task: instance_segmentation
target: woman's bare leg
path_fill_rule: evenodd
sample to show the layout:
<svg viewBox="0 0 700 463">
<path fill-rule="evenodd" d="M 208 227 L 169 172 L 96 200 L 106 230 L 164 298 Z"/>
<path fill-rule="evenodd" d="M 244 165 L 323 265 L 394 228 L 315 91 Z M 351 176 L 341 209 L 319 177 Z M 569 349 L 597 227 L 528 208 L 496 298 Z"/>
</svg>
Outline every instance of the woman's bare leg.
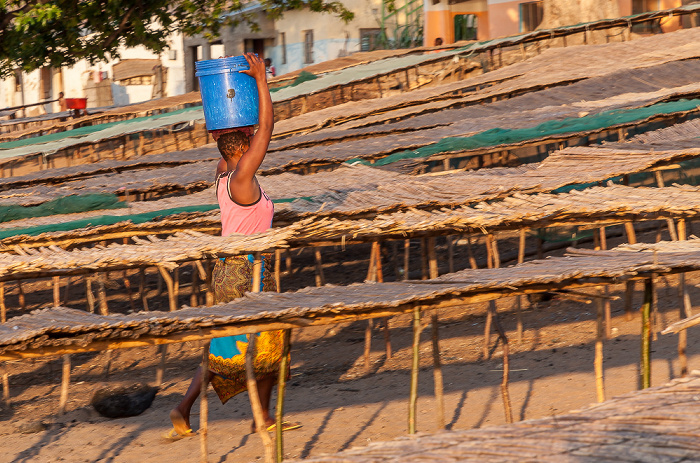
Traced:
<svg viewBox="0 0 700 463">
<path fill-rule="evenodd" d="M 190 414 L 192 406 L 200 394 L 202 381 L 201 367 L 197 369 L 189 387 L 185 395 L 179 405 L 170 412 L 170 417 L 176 432 L 181 435 L 184 435 L 187 431 L 191 429 L 190 422 Z"/>
<path fill-rule="evenodd" d="M 269 411 L 272 392 L 273 388 L 276 383 L 276 378 L 270 377 L 257 381 L 258 392 L 260 399 L 262 408 L 263 416 L 266 426 L 269 426 L 275 423 L 275 419 L 271 417 Z M 254 420 L 251 428 L 254 433 L 255 430 L 255 423 Z"/>
</svg>

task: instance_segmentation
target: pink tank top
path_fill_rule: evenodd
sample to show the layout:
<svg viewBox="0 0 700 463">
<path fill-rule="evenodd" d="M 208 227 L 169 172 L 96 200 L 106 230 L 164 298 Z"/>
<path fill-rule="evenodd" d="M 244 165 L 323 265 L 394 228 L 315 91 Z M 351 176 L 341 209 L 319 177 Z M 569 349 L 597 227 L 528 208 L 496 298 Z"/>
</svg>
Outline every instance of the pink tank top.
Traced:
<svg viewBox="0 0 700 463">
<path fill-rule="evenodd" d="M 272 224 L 272 220 L 274 212 L 274 206 L 260 186 L 261 195 L 259 200 L 253 204 L 243 205 L 235 202 L 230 195 L 229 184 L 231 172 L 223 172 L 217 179 L 217 199 L 221 210 L 222 236 L 227 236 L 234 233 L 247 235 L 262 232 L 270 228 Z"/>
</svg>

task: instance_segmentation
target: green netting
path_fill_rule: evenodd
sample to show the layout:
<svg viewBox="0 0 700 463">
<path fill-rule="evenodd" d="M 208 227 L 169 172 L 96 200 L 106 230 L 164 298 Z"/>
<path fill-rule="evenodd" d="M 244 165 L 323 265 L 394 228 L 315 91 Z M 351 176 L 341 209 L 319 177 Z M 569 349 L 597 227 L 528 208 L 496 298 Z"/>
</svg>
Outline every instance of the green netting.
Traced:
<svg viewBox="0 0 700 463">
<path fill-rule="evenodd" d="M 86 126 L 60 132 L 34 137 L 8 142 L 0 143 L 0 150 L 4 150 L 36 144 L 48 143 L 70 137 L 80 137 L 122 124 L 138 122 L 142 121 L 153 120 L 199 109 L 202 109 L 196 106 L 160 114 L 101 124 Z"/>
<path fill-rule="evenodd" d="M 577 118 L 570 118 L 548 121 L 531 128 L 513 129 L 494 128 L 468 137 L 446 137 L 436 143 L 413 150 L 408 150 L 396 153 L 377 160 L 374 164 L 360 158 L 350 159 L 347 163 L 359 163 L 370 166 L 381 166 L 406 159 L 424 158 L 438 153 L 463 151 L 499 145 L 518 143 L 564 133 L 573 133 L 591 131 L 645 119 L 652 116 L 696 109 L 700 104 L 700 99 L 687 100 L 682 99 L 677 101 L 660 103 L 641 108 L 607 111 L 594 115 Z"/>
<path fill-rule="evenodd" d="M 273 93 L 280 90 L 285 88 L 294 87 L 304 82 L 314 80 L 319 77 L 307 71 L 302 70 L 292 83 L 280 87 L 270 88 L 270 92 Z"/>
<path fill-rule="evenodd" d="M 113 209 L 126 207 L 126 203 L 120 201 L 116 195 L 112 194 L 88 194 L 84 195 L 74 195 L 62 197 L 34 206 L 8 205 L 0 206 L 0 222 L 4 222 L 35 217 L 42 217 L 59 214 L 65 214 L 85 212 L 94 210 Z"/>
<path fill-rule="evenodd" d="M 219 204 L 187 206 L 172 208 L 145 213 L 129 215 L 109 216 L 105 215 L 92 217 L 63 223 L 42 225 L 38 226 L 0 230 L 0 239 L 20 235 L 36 236 L 40 234 L 49 232 L 68 231 L 93 226 L 97 226 L 112 225 L 116 223 L 127 221 L 137 224 L 159 219 L 168 216 L 181 213 L 196 212 L 206 212 L 220 208 Z M 273 203 L 286 203 L 294 201 L 298 199 L 312 201 L 313 197 L 300 197 L 298 198 L 285 198 L 273 200 Z M 115 207 L 125 207 L 127 203 L 119 202 Z M 76 199 L 75 195 L 63 198 L 59 198 L 59 200 L 67 200 L 71 198 Z M 55 214 L 69 213 L 57 208 Z M 96 207 L 91 210 L 107 209 L 113 207 Z M 88 196 L 111 196 L 109 195 L 85 195 Z M 73 212 L 85 212 L 83 211 L 70 211 Z"/>
</svg>

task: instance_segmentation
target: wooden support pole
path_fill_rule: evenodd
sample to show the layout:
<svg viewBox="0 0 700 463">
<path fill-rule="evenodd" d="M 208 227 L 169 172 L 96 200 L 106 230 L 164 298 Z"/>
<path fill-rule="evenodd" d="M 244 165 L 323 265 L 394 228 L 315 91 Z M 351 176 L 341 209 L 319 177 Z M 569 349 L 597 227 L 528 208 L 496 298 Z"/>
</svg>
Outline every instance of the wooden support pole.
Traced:
<svg viewBox="0 0 700 463">
<path fill-rule="evenodd" d="M 167 344 L 163 344 L 158 346 L 157 350 L 159 359 L 159 363 L 157 367 L 156 372 L 155 386 L 161 386 L 163 381 L 166 362 L 167 356 Z"/>
<path fill-rule="evenodd" d="M 162 277 L 166 284 L 168 292 L 169 305 L 169 309 L 172 313 L 177 310 L 177 301 L 174 290 L 174 284 L 173 279 L 170 275 L 168 270 L 164 267 L 158 265 L 158 269 Z"/>
<path fill-rule="evenodd" d="M 667 217 L 666 221 L 668 228 L 670 237 L 672 241 L 677 241 L 678 237 L 673 219 Z M 662 189 L 665 185 L 662 172 L 659 170 L 654 171 L 657 186 Z"/>
<path fill-rule="evenodd" d="M 602 402 L 605 400 L 604 385 L 603 354 L 603 338 L 604 332 L 603 328 L 604 310 L 603 298 L 597 296 L 596 301 L 597 307 L 596 330 L 596 336 L 594 360 L 594 367 L 596 382 L 596 393 L 598 402 Z"/>
<path fill-rule="evenodd" d="M 438 267 L 436 252 L 436 241 L 435 237 L 429 237 L 427 240 L 427 248 L 429 263 L 429 275 L 430 279 L 437 278 L 439 274 Z"/>
<path fill-rule="evenodd" d="M 498 247 L 498 243 L 496 237 L 492 234 L 488 234 L 488 241 L 490 245 L 491 249 L 491 254 L 493 261 L 493 268 L 500 268 L 500 257 Z"/>
<path fill-rule="evenodd" d="M 651 383 L 651 308 L 653 301 L 653 278 L 648 278 L 644 280 L 644 298 L 641 310 L 642 323 L 641 344 L 641 353 L 640 384 L 642 389 L 650 387 Z"/>
<path fill-rule="evenodd" d="M 6 313 L 7 311 L 5 301 L 5 284 L 4 282 L 0 282 L 0 323 L 5 323 L 7 319 Z"/>
<path fill-rule="evenodd" d="M 254 255 L 253 269 L 252 292 L 256 293 L 261 292 L 262 278 L 263 267 L 262 262 L 262 256 L 260 252 L 256 252 Z"/>
<path fill-rule="evenodd" d="M 192 280 L 190 296 L 190 306 L 195 307 L 199 306 L 199 297 L 200 287 L 199 289 L 200 284 L 199 273 L 195 262 L 192 262 Z"/>
<path fill-rule="evenodd" d="M 323 269 L 322 258 L 320 250 L 318 247 L 314 247 L 315 265 L 315 280 L 316 286 L 323 286 L 326 284 Z"/>
<path fill-rule="evenodd" d="M 485 241 L 485 245 L 487 257 L 486 256 L 487 264 L 487 268 L 489 269 L 493 268 L 494 257 L 493 256 L 493 249 L 491 245 L 492 234 L 487 234 L 486 237 Z"/>
<path fill-rule="evenodd" d="M 208 259 L 206 259 L 206 271 L 202 272 L 206 276 L 202 278 L 206 283 L 206 305 L 210 306 L 214 305 L 214 294 L 212 282 L 212 274 L 213 268 L 211 261 Z M 197 261 L 198 268 L 204 271 L 204 269 L 200 261 Z M 202 276 L 200 273 L 200 277 Z"/>
<path fill-rule="evenodd" d="M 281 249 L 276 249 L 275 253 L 274 276 L 276 288 L 276 292 L 281 292 Z"/>
<path fill-rule="evenodd" d="M 404 239 L 404 257 L 403 280 L 409 280 L 410 266 L 410 239 Z"/>
<path fill-rule="evenodd" d="M 89 276 L 85 277 L 86 291 L 86 299 L 88 304 L 89 312 L 94 314 L 95 310 L 95 300 L 94 295 L 92 291 L 92 285 L 93 277 Z"/>
<path fill-rule="evenodd" d="M 686 282 L 686 274 L 682 272 L 679 276 L 679 294 L 680 298 L 679 315 L 680 319 L 688 318 L 692 316 L 692 306 Z M 688 372 L 687 356 L 686 352 L 687 346 L 687 330 L 682 330 L 678 332 L 678 352 L 680 371 L 680 377 L 687 376 Z M 686 227 L 684 219 L 679 219 L 678 224 L 678 237 L 680 241 L 686 241 Z"/>
<path fill-rule="evenodd" d="M 58 414 L 64 414 L 66 410 L 67 403 L 68 397 L 68 391 L 70 380 L 71 367 L 70 354 L 64 354 L 63 357 L 62 378 Z"/>
<path fill-rule="evenodd" d="M 628 243 L 631 244 L 636 244 L 637 242 L 636 236 L 634 228 L 633 223 L 629 221 L 627 221 L 624 225 L 627 236 Z"/>
<path fill-rule="evenodd" d="M 522 344 L 523 338 L 523 325 L 522 308 L 523 296 L 519 294 L 516 298 L 516 323 L 517 325 L 516 330 L 518 342 Z M 519 232 L 518 262 L 518 264 L 522 264 L 524 260 L 526 241 L 526 228 L 521 228 Z"/>
<path fill-rule="evenodd" d="M 26 300 L 22 282 L 20 279 L 17 283 L 18 284 L 19 304 L 21 309 L 24 310 L 26 309 Z"/>
<path fill-rule="evenodd" d="M 410 385 L 408 420 L 408 430 L 409 434 L 416 434 L 416 419 L 417 405 L 418 385 L 419 363 L 419 347 L 421 328 L 421 320 L 420 307 L 416 305 L 413 309 L 413 326 L 412 349 L 412 361 Z"/>
<path fill-rule="evenodd" d="M 201 368 L 202 381 L 200 391 L 200 428 L 199 432 L 200 438 L 200 459 L 201 463 L 208 463 L 208 409 L 207 390 L 209 382 L 209 357 L 210 343 L 208 340 L 204 346 L 202 355 Z"/>
<path fill-rule="evenodd" d="M 98 296 L 100 311 L 100 315 L 108 315 L 109 311 L 106 294 L 105 283 L 106 278 L 105 273 L 101 272 L 98 275 L 97 284 L 98 282 Z"/>
<path fill-rule="evenodd" d="M 283 420 L 287 373 L 289 368 L 289 360 L 291 333 L 290 328 L 283 331 L 283 353 L 280 365 L 278 380 L 278 391 L 275 417 L 276 419 L 276 459 L 277 463 L 282 462 L 284 458 L 283 445 Z"/>
<path fill-rule="evenodd" d="M 248 392 L 257 432 L 261 438 L 264 446 L 265 458 L 265 463 L 274 463 L 275 459 L 275 449 L 270 436 L 267 431 L 267 426 L 263 417 L 263 412 L 262 405 L 258 391 L 254 368 L 254 360 L 256 353 L 256 344 L 257 334 L 251 334 L 246 336 L 248 337 L 248 344 L 245 356 L 247 386 Z"/>
<path fill-rule="evenodd" d="M 364 355 L 364 361 L 365 371 L 369 372 L 371 365 L 370 357 L 371 349 L 371 341 L 373 326 L 373 318 L 368 318 L 365 332 Z"/>
<path fill-rule="evenodd" d="M 494 326 L 503 345 L 503 374 L 501 386 L 502 399 L 503 401 L 505 418 L 507 423 L 513 423 L 512 408 L 509 393 L 509 341 L 505 331 L 502 326 L 498 317 L 496 303 L 492 299 L 489 303 L 489 311 L 492 315 Z"/>
<path fill-rule="evenodd" d="M 145 279 L 145 269 L 140 267 L 139 272 L 139 291 L 142 304 L 143 311 L 149 311 L 147 296 L 147 291 Z"/>
<path fill-rule="evenodd" d="M 467 248 L 469 263 L 471 268 L 473 269 L 477 269 L 478 267 L 473 250 L 471 238 L 471 235 L 467 235 Z"/>
<path fill-rule="evenodd" d="M 445 429 L 445 416 L 444 393 L 443 378 L 440 355 L 439 342 L 439 337 L 438 314 L 436 309 L 432 315 L 431 323 L 432 327 L 432 340 L 433 360 L 434 388 L 437 412 L 436 415 L 437 425 L 438 429 Z"/>
<path fill-rule="evenodd" d="M 454 265 L 454 240 L 453 236 L 447 236 L 446 239 L 447 239 L 448 255 L 448 272 L 453 274 L 455 270 Z"/>
<path fill-rule="evenodd" d="M 626 318 L 629 322 L 633 317 L 632 300 L 634 294 L 635 284 L 634 280 L 629 280 L 625 282 L 625 292 L 624 307 Z"/>
<path fill-rule="evenodd" d="M 3 402 L 6 407 L 9 406 L 10 402 L 9 378 L 9 374 L 6 362 L 3 362 L 0 368 L 0 372 L 2 376 L 3 394 L 2 396 Z"/>
<path fill-rule="evenodd" d="M 60 278 L 59 276 L 55 276 L 51 279 L 53 280 L 53 306 L 58 308 L 61 304 L 60 297 Z"/>
</svg>

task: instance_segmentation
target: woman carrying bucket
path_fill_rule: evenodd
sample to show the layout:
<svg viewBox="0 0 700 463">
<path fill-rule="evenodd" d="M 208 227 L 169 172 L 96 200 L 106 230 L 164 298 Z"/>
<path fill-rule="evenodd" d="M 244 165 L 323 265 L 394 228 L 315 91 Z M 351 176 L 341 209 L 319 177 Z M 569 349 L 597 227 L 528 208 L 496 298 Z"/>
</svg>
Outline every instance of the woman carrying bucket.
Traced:
<svg viewBox="0 0 700 463">
<path fill-rule="evenodd" d="M 217 166 L 216 179 L 217 198 L 221 209 L 222 237 L 233 233 L 250 234 L 265 231 L 271 227 L 274 207 L 254 176 L 265 156 L 271 137 L 274 124 L 272 103 L 266 80 L 265 65 L 262 59 L 247 52 L 243 57 L 204 61 L 198 69 L 208 130 L 216 130 L 215 136 L 222 158 Z M 247 335 L 211 339 L 209 359 L 211 383 L 222 403 L 246 389 L 245 354 L 248 344 Z M 269 414 L 269 406 L 272 389 L 276 382 L 283 353 L 283 331 L 257 333 L 256 356 L 253 363 L 265 422 L 269 430 L 274 429 L 275 422 Z M 212 282 L 216 303 L 223 303 L 240 297 L 252 289 L 253 273 L 253 257 L 249 255 L 231 257 L 217 260 L 212 276 Z M 256 114 L 259 124 L 258 131 L 252 136 L 252 125 L 258 121 L 246 119 L 245 108 L 239 108 L 226 114 L 228 126 L 222 127 L 220 118 L 211 122 L 205 98 L 203 75 L 214 75 L 218 81 L 216 87 L 227 89 L 226 100 L 217 107 L 221 115 L 221 105 L 236 105 L 235 95 L 229 99 L 230 94 L 242 94 L 241 86 L 253 84 L 257 94 Z M 167 437 L 179 437 L 191 434 L 190 410 L 199 394 L 202 382 L 202 370 L 198 369 L 182 401 L 169 415 L 174 427 Z M 271 260 L 269 255 L 264 255 L 260 291 L 276 291 L 275 282 L 270 271 Z M 204 74 L 211 66 L 228 67 L 227 72 Z M 299 428 L 300 424 L 285 422 L 285 430 Z M 230 80 L 221 85 L 221 74 Z M 243 104 L 250 101 L 250 95 L 246 95 Z M 240 117 L 230 114 L 237 111 Z"/>
</svg>

